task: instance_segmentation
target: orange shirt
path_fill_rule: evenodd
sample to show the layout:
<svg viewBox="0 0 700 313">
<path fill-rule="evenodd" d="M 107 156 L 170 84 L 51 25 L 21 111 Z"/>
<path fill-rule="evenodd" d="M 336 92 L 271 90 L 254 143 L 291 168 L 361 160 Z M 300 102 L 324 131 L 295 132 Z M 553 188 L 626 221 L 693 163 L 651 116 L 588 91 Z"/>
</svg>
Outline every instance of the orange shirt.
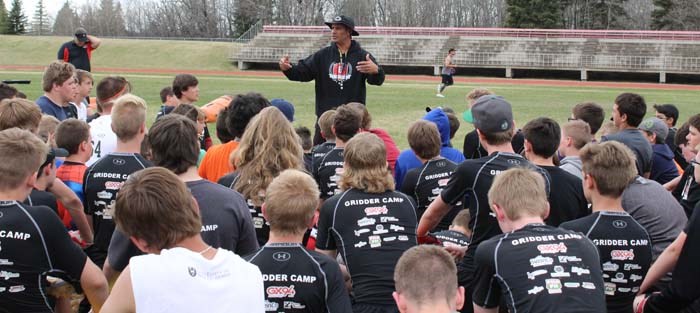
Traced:
<svg viewBox="0 0 700 313">
<path fill-rule="evenodd" d="M 235 169 L 230 163 L 230 155 L 238 148 L 239 142 L 235 141 L 230 141 L 230 142 L 213 146 L 209 149 L 200 164 L 198 172 L 201 177 L 215 183 L 223 176 L 234 171 Z"/>
</svg>

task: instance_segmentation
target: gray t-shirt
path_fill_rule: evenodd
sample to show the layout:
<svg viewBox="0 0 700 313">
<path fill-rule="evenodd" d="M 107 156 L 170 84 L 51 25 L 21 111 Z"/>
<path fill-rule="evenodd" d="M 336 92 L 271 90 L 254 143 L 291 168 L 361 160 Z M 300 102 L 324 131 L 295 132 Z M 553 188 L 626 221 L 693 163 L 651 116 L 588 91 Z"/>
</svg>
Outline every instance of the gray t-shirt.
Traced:
<svg viewBox="0 0 700 313">
<path fill-rule="evenodd" d="M 652 261 L 655 261 L 658 256 L 676 239 L 687 223 L 687 218 L 682 207 L 671 194 L 661 185 L 654 181 L 638 176 L 633 183 L 629 185 L 623 193 L 622 202 L 623 209 L 627 212 L 639 223 L 646 229 L 650 236 L 652 241 Z"/>
<path fill-rule="evenodd" d="M 198 204 L 202 221 L 201 236 L 206 243 L 216 248 L 222 248 L 232 251 L 238 255 L 244 255 L 249 254 L 259 249 L 254 226 L 244 198 L 238 192 L 206 180 L 199 180 L 185 183 Z M 108 259 L 111 267 L 117 271 L 123 271 L 128 264 L 131 257 L 142 254 L 126 235 L 117 228 L 114 232 L 109 246 Z"/>
<path fill-rule="evenodd" d="M 643 136 L 639 130 L 635 129 L 624 129 L 614 134 L 602 137 L 602 141 L 616 141 L 622 143 L 630 149 L 635 154 L 636 160 L 636 165 L 639 175 L 651 172 L 651 168 L 653 156 L 653 152 L 652 147 L 648 140 Z"/>
<path fill-rule="evenodd" d="M 571 156 L 569 157 L 565 157 L 562 159 L 559 167 L 569 173 L 573 175 L 582 180 L 583 179 L 582 168 L 582 162 L 579 156 Z"/>
</svg>

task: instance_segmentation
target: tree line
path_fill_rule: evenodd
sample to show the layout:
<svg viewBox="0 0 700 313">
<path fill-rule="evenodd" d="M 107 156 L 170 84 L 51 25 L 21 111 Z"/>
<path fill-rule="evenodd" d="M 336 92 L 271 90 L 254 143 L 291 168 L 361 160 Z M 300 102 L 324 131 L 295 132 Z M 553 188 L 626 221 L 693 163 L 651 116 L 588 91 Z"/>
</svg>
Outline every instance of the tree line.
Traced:
<svg viewBox="0 0 700 313">
<path fill-rule="evenodd" d="M 99 36 L 188 37 L 223 38 L 237 38 L 256 23 L 284 25 L 322 25 L 324 20 L 339 13 L 355 17 L 356 25 L 371 26 L 431 27 L 502 27 L 525 28 L 603 29 L 665 30 L 700 30 L 700 1 L 696 0 L 442 0 L 436 1 L 414 0 L 122 0 L 108 0 L 90 1 L 74 8 L 67 0 L 54 18 L 48 15 L 43 0 L 38 1 L 30 22 L 23 12 L 21 0 L 12 0 L 11 9 L 7 12 L 4 0 L 0 0 L 0 34 L 72 35 L 76 27 L 84 27 L 92 34 Z"/>
</svg>

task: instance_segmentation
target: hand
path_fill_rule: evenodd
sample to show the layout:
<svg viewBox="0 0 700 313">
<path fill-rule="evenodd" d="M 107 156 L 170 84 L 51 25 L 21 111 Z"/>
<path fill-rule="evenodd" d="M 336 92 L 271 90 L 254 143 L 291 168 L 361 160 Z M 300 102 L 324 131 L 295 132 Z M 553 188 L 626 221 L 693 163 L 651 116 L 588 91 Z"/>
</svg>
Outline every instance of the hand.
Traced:
<svg viewBox="0 0 700 313">
<path fill-rule="evenodd" d="M 284 55 L 279 61 L 279 66 L 281 71 L 286 71 L 292 68 L 292 66 L 289 60 L 289 56 L 288 55 Z"/>
<path fill-rule="evenodd" d="M 454 245 L 448 245 L 446 246 L 445 247 L 446 251 L 451 255 L 457 260 L 461 260 L 464 256 L 467 250 L 467 247 L 463 247 Z"/>
<path fill-rule="evenodd" d="M 433 235 L 429 233 L 423 236 L 417 236 L 417 240 L 418 244 L 426 244 L 441 245 L 441 243 L 439 239 L 438 239 Z"/>
<path fill-rule="evenodd" d="M 377 74 L 379 69 L 377 65 L 371 59 L 369 54 L 367 54 L 365 60 L 366 61 L 361 61 L 357 63 L 356 69 L 360 72 L 366 74 Z"/>
<path fill-rule="evenodd" d="M 636 296 L 633 302 L 633 312 L 638 313 L 643 313 L 644 311 L 644 307 L 648 299 L 647 295 L 641 294 L 643 295 L 640 295 Z"/>
</svg>

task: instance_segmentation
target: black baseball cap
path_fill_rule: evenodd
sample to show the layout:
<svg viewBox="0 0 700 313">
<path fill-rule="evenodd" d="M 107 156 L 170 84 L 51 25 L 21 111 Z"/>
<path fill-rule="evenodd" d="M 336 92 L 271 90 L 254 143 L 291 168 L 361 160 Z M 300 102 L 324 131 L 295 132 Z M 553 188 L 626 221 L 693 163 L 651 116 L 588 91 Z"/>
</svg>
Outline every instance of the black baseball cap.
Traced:
<svg viewBox="0 0 700 313">
<path fill-rule="evenodd" d="M 339 24 L 343 25 L 347 27 L 351 30 L 351 35 L 354 36 L 359 36 L 359 34 L 355 29 L 355 25 L 354 20 L 350 17 L 342 15 L 337 15 L 339 16 L 335 16 L 331 21 L 324 22 L 330 28 L 334 24 Z"/>
<path fill-rule="evenodd" d="M 45 161 L 44 162 L 40 167 L 40 169 L 41 169 L 54 161 L 56 157 L 66 157 L 70 154 L 69 153 L 66 149 L 60 148 L 50 148 Z"/>
<path fill-rule="evenodd" d="M 84 28 L 80 27 L 76 29 L 75 33 L 75 37 L 81 42 L 86 42 L 88 41 L 87 32 Z"/>
</svg>

